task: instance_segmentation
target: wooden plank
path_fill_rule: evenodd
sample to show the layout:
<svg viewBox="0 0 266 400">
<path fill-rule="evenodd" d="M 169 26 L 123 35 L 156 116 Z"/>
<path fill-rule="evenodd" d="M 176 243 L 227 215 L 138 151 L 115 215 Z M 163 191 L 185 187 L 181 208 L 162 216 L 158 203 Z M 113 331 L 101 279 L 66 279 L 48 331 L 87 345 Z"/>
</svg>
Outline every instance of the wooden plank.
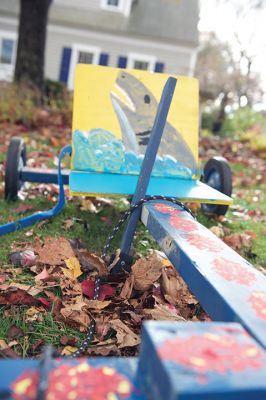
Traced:
<svg viewBox="0 0 266 400">
<path fill-rule="evenodd" d="M 156 177 L 151 176 L 146 195 L 158 195 L 175 197 L 183 201 L 187 200 L 189 201 L 202 202 L 216 204 L 231 204 L 233 199 L 203 183 L 195 180 L 189 180 L 168 178 Z M 129 175 L 117 174 L 99 173 L 76 171 L 71 171 L 69 179 L 70 190 L 72 195 L 85 195 L 89 193 L 130 194 L 134 194 L 136 188 L 138 177 L 137 175 Z"/>
<path fill-rule="evenodd" d="M 65 358 L 53 360 L 49 376 L 50 385 L 48 393 L 51 395 L 47 398 L 56 400 L 65 399 L 113 399 L 146 400 L 141 394 L 135 378 L 138 360 L 131 358 L 122 358 L 98 357 L 100 358 L 86 360 L 85 358 L 77 360 L 73 360 Z M 6 391 L 12 390 L 9 398 L 24 399 L 31 399 L 35 396 L 28 396 L 30 391 L 36 392 L 36 387 L 37 377 L 36 373 L 39 364 L 37 360 L 2 360 L 0 363 L 0 398 L 4 398 L 3 395 Z"/>
<path fill-rule="evenodd" d="M 240 322 L 247 330 L 266 349 L 266 277 L 260 272 L 207 229 L 194 220 L 189 214 L 178 207 L 164 202 L 150 202 L 144 205 L 141 218 L 143 222 L 157 241 L 169 259 L 184 279 L 211 318 L 217 321 Z"/>
<path fill-rule="evenodd" d="M 266 398 L 266 353 L 257 343 L 254 339 L 249 336 L 239 323 L 208 323 L 188 322 L 190 323 L 149 321 L 144 323 L 142 335 L 142 343 L 138 373 L 144 392 L 148 398 L 159 400 L 255 400 L 261 400 Z"/>
</svg>

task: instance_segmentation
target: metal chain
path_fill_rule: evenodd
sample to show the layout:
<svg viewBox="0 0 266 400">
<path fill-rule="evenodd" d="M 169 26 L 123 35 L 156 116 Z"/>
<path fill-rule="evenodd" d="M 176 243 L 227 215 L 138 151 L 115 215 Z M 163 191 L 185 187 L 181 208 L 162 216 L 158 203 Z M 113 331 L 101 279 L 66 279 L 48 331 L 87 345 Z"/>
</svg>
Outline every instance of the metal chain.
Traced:
<svg viewBox="0 0 266 400">
<path fill-rule="evenodd" d="M 125 212 L 122 215 L 122 216 L 116 225 L 113 229 L 111 233 L 108 237 L 102 253 L 101 256 L 102 259 L 105 259 L 107 255 L 107 252 L 110 246 L 111 241 L 113 240 L 119 229 L 122 225 L 133 212 L 143 204 L 153 200 L 164 200 L 175 204 L 179 206 L 184 210 L 187 211 L 195 220 L 195 217 L 191 210 L 183 203 L 173 197 L 162 196 L 158 195 L 154 196 L 148 196 L 142 199 L 135 204 L 131 205 L 129 209 Z"/>
<path fill-rule="evenodd" d="M 156 195 L 158 196 L 148 196 L 142 199 L 135 204 L 130 206 L 130 208 L 125 212 L 124 212 L 122 216 L 118 222 L 113 229 L 111 233 L 108 237 L 101 256 L 102 259 L 105 259 L 112 240 L 113 240 L 119 229 L 132 213 L 143 204 L 153 200 L 164 200 L 175 204 L 179 206 L 186 211 L 195 219 L 195 217 L 191 210 L 183 203 L 172 197 L 162 196 Z M 95 320 L 91 320 L 88 331 L 82 343 L 79 347 L 75 352 L 71 354 L 71 358 L 75 358 L 81 356 L 85 351 L 88 347 L 93 338 L 95 332 L 96 324 Z M 98 301 L 100 290 L 100 278 L 98 274 L 95 279 L 95 286 L 93 299 Z"/>
</svg>

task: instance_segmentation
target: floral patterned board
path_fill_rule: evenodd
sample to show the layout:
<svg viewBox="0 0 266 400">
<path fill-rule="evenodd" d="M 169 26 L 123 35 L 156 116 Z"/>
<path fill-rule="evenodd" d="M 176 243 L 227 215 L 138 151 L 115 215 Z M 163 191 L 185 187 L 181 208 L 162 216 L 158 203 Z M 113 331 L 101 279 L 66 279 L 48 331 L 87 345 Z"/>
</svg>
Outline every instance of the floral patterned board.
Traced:
<svg viewBox="0 0 266 400">
<path fill-rule="evenodd" d="M 140 376 L 144 376 L 144 387 L 148 389 L 150 381 L 156 383 L 151 386 L 151 398 L 159 400 L 170 399 L 177 400 L 212 400 L 216 399 L 225 400 L 229 399 L 240 400 L 262 400 L 266 398 L 266 352 L 247 333 L 240 324 L 232 323 L 207 323 L 191 322 L 187 323 L 150 321 L 144 325 L 142 337 L 142 346 L 140 356 L 140 364 L 138 372 Z"/>
<path fill-rule="evenodd" d="M 201 225 L 188 214 L 177 206 L 164 202 L 151 202 L 143 206 L 142 221 L 148 228 L 162 249 L 179 272 L 210 317 L 217 321 L 241 322 L 247 331 L 266 349 L 266 277 L 216 236 L 209 230 Z"/>
<path fill-rule="evenodd" d="M 137 360 L 133 359 L 100 358 L 87 360 L 86 358 L 77 360 L 59 359 L 53 360 L 48 379 L 48 390 L 46 394 L 47 400 L 83 400 L 87 399 L 100 400 L 143 400 L 145 399 L 141 394 L 135 379 Z M 4 392 L 10 391 L 9 400 L 35 400 L 38 381 L 39 377 L 38 366 L 38 361 L 23 360 L 0 361 L 0 399 Z"/>
</svg>

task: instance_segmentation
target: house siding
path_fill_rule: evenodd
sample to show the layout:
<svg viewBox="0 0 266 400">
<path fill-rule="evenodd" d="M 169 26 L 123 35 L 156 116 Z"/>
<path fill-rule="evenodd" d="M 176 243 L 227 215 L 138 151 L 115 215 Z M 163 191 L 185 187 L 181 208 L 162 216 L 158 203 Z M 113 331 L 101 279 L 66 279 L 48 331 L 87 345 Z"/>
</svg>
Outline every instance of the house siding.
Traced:
<svg viewBox="0 0 266 400">
<path fill-rule="evenodd" d="M 63 48 L 72 48 L 74 44 L 98 47 L 101 54 L 105 52 L 108 65 L 116 67 L 120 56 L 128 57 L 128 53 L 137 53 L 154 58 L 156 63 L 164 63 L 164 72 L 186 75 L 191 74 L 191 66 L 197 49 L 198 41 L 197 23 L 198 17 L 198 0 L 144 0 L 133 1 L 130 17 L 121 14 L 102 10 L 100 6 L 101 0 L 54 0 L 50 9 L 45 56 L 45 76 L 50 79 L 59 80 L 60 74 Z M 19 6 L 19 0 L 0 0 L 0 29 L 17 33 Z M 161 18 L 156 19 L 161 10 Z"/>
</svg>

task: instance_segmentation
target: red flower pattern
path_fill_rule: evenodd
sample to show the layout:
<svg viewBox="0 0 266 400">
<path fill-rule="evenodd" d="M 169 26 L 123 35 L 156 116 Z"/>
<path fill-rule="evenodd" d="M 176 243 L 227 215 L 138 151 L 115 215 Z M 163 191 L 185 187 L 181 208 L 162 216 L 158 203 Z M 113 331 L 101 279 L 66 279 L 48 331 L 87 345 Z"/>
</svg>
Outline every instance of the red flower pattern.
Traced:
<svg viewBox="0 0 266 400">
<path fill-rule="evenodd" d="M 262 319 L 266 320 L 266 292 L 260 291 L 254 291 L 251 295 L 249 299 L 250 304 L 251 302 L 252 307 L 255 311 L 257 316 Z"/>
<path fill-rule="evenodd" d="M 223 244 L 218 241 L 218 239 L 216 240 L 210 237 L 202 235 L 200 231 L 196 233 L 193 232 L 188 235 L 187 238 L 188 243 L 193 246 L 200 250 L 207 250 L 208 252 L 217 253 L 224 251 Z"/>
<path fill-rule="evenodd" d="M 243 285 L 250 286 L 256 281 L 256 277 L 254 273 L 250 271 L 247 270 L 242 264 L 223 258 L 216 258 L 212 263 L 213 266 L 217 273 L 221 276 L 228 281 L 233 281 L 239 284 Z"/>
<path fill-rule="evenodd" d="M 176 214 L 181 212 L 182 211 L 177 209 L 173 206 L 170 206 L 162 203 L 158 203 L 154 205 L 154 208 L 158 211 L 164 214 L 166 214 L 170 213 L 170 214 L 174 213 Z"/>
<path fill-rule="evenodd" d="M 169 220 L 170 225 L 179 230 L 185 231 L 186 232 L 190 232 L 194 231 L 198 229 L 197 225 L 193 220 L 182 217 L 178 214 L 176 214 L 172 213 Z"/>
<path fill-rule="evenodd" d="M 202 374 L 209 372 L 220 374 L 231 372 L 239 373 L 249 368 L 257 369 L 263 367 L 263 356 L 262 352 L 256 345 L 249 343 L 240 343 L 236 337 L 227 335 L 221 335 L 210 332 L 202 335 L 193 335 L 189 337 L 177 337 L 165 341 L 163 345 L 158 350 L 159 356 L 164 360 L 171 361 L 184 366 L 197 373 Z M 205 383 L 203 378 L 200 383 Z"/>
<path fill-rule="evenodd" d="M 98 400 L 105 400 L 113 398 L 117 395 L 125 399 L 129 397 L 133 389 L 131 384 L 125 376 L 118 374 L 114 368 L 106 367 L 100 367 L 96 368 L 89 366 L 85 360 L 77 365 L 64 364 L 52 370 L 49 374 L 47 400 L 85 400 L 89 399 Z M 38 372 L 32 371 L 25 371 L 22 375 L 18 377 L 12 385 L 13 394 L 12 399 L 17 400 L 32 400 L 36 398 L 36 393 L 39 376 Z"/>
</svg>

